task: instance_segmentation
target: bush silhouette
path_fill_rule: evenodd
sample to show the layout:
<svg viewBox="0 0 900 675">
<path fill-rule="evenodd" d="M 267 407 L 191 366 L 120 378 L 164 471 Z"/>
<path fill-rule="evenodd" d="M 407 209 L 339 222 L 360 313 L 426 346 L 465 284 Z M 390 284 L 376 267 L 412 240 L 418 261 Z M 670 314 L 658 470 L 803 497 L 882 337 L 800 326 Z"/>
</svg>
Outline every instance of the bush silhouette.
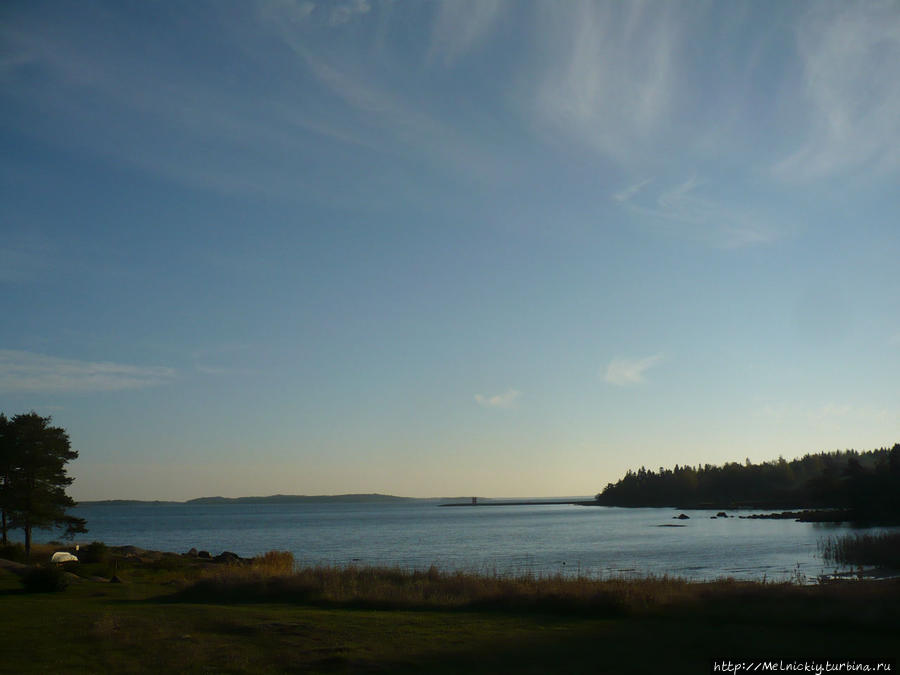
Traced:
<svg viewBox="0 0 900 675">
<path fill-rule="evenodd" d="M 69 584 L 69 580 L 64 571 L 54 566 L 48 567 L 37 567 L 28 571 L 21 579 L 27 593 L 60 592 L 65 590 Z"/>
<path fill-rule="evenodd" d="M 16 543 L 11 543 L 9 544 L 0 546 L 0 559 L 4 559 L 22 563 L 27 563 L 27 558 L 24 547 L 20 544 Z"/>
<path fill-rule="evenodd" d="M 109 551 L 104 542 L 94 541 L 76 553 L 82 563 L 106 563 L 109 557 Z"/>
</svg>

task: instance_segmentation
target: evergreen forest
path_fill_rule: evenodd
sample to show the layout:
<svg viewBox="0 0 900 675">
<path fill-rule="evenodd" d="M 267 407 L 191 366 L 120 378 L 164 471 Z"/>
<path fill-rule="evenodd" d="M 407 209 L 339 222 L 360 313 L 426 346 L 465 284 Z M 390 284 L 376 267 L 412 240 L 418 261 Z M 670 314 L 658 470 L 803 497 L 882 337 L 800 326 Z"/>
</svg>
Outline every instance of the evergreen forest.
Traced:
<svg viewBox="0 0 900 675">
<path fill-rule="evenodd" d="M 636 471 L 629 470 L 618 482 L 608 484 L 595 498 L 601 505 L 634 507 L 727 508 L 832 508 L 850 510 L 855 519 L 879 522 L 900 522 L 900 443 L 892 447 L 860 452 L 854 450 L 814 453 L 789 461 L 783 458 L 756 464 L 748 460 L 743 464 L 735 462 L 717 465 L 661 467 L 656 471 L 642 467 Z"/>
</svg>

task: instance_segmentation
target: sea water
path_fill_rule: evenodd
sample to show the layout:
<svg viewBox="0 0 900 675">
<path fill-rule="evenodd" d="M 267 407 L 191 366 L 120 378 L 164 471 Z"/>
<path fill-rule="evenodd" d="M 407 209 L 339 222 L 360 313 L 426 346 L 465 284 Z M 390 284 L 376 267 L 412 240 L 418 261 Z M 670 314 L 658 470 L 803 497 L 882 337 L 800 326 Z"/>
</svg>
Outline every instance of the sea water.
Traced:
<svg viewBox="0 0 900 675">
<path fill-rule="evenodd" d="M 802 523 L 791 520 L 758 520 L 737 518 L 752 511 L 735 512 L 730 518 L 712 518 L 717 511 L 689 511 L 689 520 L 673 519 L 679 512 L 668 508 L 621 508 L 549 504 L 505 506 L 440 507 L 438 501 L 418 500 L 398 503 L 174 504 L 81 505 L 72 513 L 87 520 L 89 532 L 78 541 L 103 541 L 109 545 L 133 545 L 148 549 L 181 552 L 194 548 L 216 554 L 226 550 L 248 557 L 270 550 L 290 550 L 300 564 L 388 566 L 410 569 L 438 568 L 491 574 L 580 575 L 595 577 L 665 575 L 697 580 L 730 577 L 739 579 L 810 580 L 837 570 L 822 560 L 818 543 L 827 537 L 859 532 L 846 525 Z M 54 533 L 46 532 L 36 535 L 36 541 L 53 539 Z"/>
</svg>

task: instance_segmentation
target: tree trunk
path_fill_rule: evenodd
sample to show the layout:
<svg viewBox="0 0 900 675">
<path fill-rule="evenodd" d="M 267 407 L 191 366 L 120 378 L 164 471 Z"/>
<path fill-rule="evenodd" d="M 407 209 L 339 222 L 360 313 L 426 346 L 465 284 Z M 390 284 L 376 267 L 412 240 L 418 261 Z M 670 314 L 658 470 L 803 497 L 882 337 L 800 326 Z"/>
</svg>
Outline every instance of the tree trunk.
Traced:
<svg viewBox="0 0 900 675">
<path fill-rule="evenodd" d="M 31 540 L 31 524 L 26 522 L 24 527 L 25 537 L 25 551 L 26 561 L 30 560 Z"/>
<path fill-rule="evenodd" d="M 2 528 L 0 528 L 0 536 L 3 539 L 0 539 L 0 543 L 4 546 L 8 545 L 8 540 L 7 533 L 8 529 L 7 522 L 7 515 L 4 509 L 2 512 Z"/>
</svg>

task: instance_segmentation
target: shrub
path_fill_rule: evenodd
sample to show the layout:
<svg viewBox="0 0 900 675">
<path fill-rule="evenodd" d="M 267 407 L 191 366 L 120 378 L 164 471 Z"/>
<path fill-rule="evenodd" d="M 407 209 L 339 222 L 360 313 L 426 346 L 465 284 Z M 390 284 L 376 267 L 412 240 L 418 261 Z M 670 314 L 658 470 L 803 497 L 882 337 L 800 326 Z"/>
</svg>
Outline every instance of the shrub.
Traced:
<svg viewBox="0 0 900 675">
<path fill-rule="evenodd" d="M 36 567 L 28 571 L 21 579 L 27 593 L 50 592 L 59 592 L 65 590 L 69 583 L 69 580 L 64 571 L 54 566 L 47 567 Z"/>
<path fill-rule="evenodd" d="M 28 562 L 27 561 L 23 544 L 15 543 L 11 543 L 0 547 L 0 558 L 22 563 Z"/>
<path fill-rule="evenodd" d="M 191 567 L 191 560 L 179 555 L 166 553 L 157 559 L 149 562 L 148 565 L 152 570 L 169 571 L 182 571 Z"/>
<path fill-rule="evenodd" d="M 80 550 L 76 554 L 81 562 L 86 563 L 104 563 L 108 561 L 110 553 L 104 542 L 94 541 Z"/>
</svg>

